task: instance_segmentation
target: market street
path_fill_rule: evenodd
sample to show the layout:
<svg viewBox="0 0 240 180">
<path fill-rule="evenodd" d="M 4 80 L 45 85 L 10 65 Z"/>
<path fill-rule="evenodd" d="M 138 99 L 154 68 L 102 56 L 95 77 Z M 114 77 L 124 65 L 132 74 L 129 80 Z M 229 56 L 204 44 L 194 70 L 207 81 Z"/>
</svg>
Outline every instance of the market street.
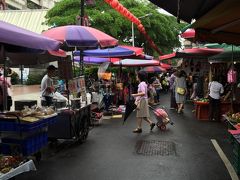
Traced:
<svg viewBox="0 0 240 180">
<path fill-rule="evenodd" d="M 90 131 L 87 141 L 82 144 L 73 144 L 70 142 L 65 142 L 57 147 L 53 148 L 49 146 L 48 149 L 44 149 L 43 157 L 39 164 L 36 165 L 38 171 L 22 174 L 17 177 L 18 180 L 43 180 L 80 180 L 141 180 L 147 179 L 154 180 L 211 180 L 227 180 L 231 178 L 225 165 L 212 144 L 211 139 L 215 139 L 230 161 L 232 158 L 232 148 L 227 138 L 227 131 L 226 124 L 217 122 L 200 121 L 196 120 L 192 111 L 193 106 L 189 104 L 185 105 L 184 114 L 178 114 L 173 110 L 167 110 L 171 119 L 175 124 L 167 126 L 167 131 L 163 132 L 156 128 L 150 134 L 148 124 L 143 122 L 143 132 L 140 134 L 131 133 L 136 125 L 134 112 L 129 118 L 126 123 L 122 126 L 122 119 L 111 119 L 103 121 L 102 125 L 96 127 Z M 161 94 L 161 106 L 169 107 L 169 94 Z M 153 113 L 151 118 L 156 121 Z"/>
</svg>

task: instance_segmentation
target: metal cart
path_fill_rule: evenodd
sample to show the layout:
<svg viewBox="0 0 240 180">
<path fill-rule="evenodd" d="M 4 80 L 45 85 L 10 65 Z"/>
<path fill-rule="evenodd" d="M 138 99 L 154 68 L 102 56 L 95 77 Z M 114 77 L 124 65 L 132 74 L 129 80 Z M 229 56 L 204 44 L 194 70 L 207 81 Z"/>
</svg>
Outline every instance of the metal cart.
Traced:
<svg viewBox="0 0 240 180">
<path fill-rule="evenodd" d="M 59 112 L 58 113 L 57 118 L 57 122 L 53 124 L 51 124 L 48 128 L 48 136 L 50 141 L 54 141 L 58 139 L 71 139 L 75 140 L 79 142 L 83 142 L 87 139 L 90 128 L 91 122 L 91 105 L 87 105 L 78 109 L 66 109 Z"/>
<path fill-rule="evenodd" d="M 40 161 L 41 157 L 41 148 L 47 145 L 48 140 L 47 127 L 51 124 L 55 123 L 57 119 L 57 114 L 55 114 L 45 117 L 42 118 L 37 121 L 33 122 L 27 122 L 21 121 L 21 120 L 18 116 L 14 115 L 10 115 L 5 113 L 1 113 L 0 116 L 0 128 L 1 136 L 0 151 L 2 154 L 9 155 L 20 155 L 25 157 L 34 155 L 35 156 L 37 161 Z"/>
</svg>

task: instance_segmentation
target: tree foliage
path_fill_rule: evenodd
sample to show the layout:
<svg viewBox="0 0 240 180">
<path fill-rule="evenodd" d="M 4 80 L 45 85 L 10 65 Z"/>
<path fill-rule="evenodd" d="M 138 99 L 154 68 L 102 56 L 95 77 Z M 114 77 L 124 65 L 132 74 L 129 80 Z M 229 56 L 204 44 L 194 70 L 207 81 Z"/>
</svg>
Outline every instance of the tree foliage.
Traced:
<svg viewBox="0 0 240 180">
<path fill-rule="evenodd" d="M 167 53 L 172 52 L 172 49 L 180 46 L 178 35 L 179 31 L 186 25 L 184 24 L 178 24 L 175 17 L 162 14 L 158 11 L 157 7 L 147 1 L 141 0 L 119 0 L 119 2 L 125 6 L 131 13 L 137 17 L 140 17 L 145 15 L 151 13 L 151 16 L 145 17 L 140 19 L 146 30 L 146 31 L 163 53 Z M 121 44 L 127 44 L 131 45 L 132 32 L 131 27 L 131 22 L 115 10 L 110 6 L 103 0 L 95 0 L 96 4 L 87 6 L 85 4 L 84 10 L 84 14 L 88 16 L 91 26 L 100 30 L 118 39 Z M 62 0 L 49 10 L 46 17 L 47 19 L 47 24 L 51 26 L 60 26 L 65 25 L 76 24 L 76 18 L 80 13 L 80 0 Z M 134 29 L 135 35 L 135 46 L 142 47 L 144 44 L 145 52 L 152 55 L 156 53 L 148 44 L 146 40 L 143 35 L 138 32 L 136 25 Z"/>
</svg>

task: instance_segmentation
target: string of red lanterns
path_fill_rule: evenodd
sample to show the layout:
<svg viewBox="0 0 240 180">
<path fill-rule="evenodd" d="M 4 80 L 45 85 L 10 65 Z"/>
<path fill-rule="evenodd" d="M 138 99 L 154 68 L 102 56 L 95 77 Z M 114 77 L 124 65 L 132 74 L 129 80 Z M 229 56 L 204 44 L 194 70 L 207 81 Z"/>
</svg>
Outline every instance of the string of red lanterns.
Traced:
<svg viewBox="0 0 240 180">
<path fill-rule="evenodd" d="M 145 29 L 140 20 L 136 17 L 126 8 L 120 3 L 119 2 L 118 0 L 105 0 L 105 2 L 109 4 L 111 7 L 117 11 L 126 18 L 135 24 L 136 24 L 136 25 L 138 29 L 145 37 L 149 43 L 150 46 L 154 49 L 161 55 L 163 54 L 153 41 L 147 33 Z"/>
</svg>

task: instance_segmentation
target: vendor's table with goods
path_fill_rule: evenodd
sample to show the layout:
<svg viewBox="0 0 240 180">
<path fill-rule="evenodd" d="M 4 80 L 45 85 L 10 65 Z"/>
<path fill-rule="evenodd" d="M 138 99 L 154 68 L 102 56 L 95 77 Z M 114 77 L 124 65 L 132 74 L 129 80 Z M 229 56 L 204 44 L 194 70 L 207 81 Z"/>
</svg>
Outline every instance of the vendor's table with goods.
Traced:
<svg viewBox="0 0 240 180">
<path fill-rule="evenodd" d="M 198 101 L 194 101 L 195 109 L 195 115 L 198 120 L 209 120 L 209 102 L 206 100 L 202 100 Z M 220 111 L 221 115 L 226 113 L 227 112 L 231 109 L 231 103 L 229 102 L 221 102 L 220 105 Z"/>
<path fill-rule="evenodd" d="M 228 124 L 228 138 L 232 146 L 233 157 L 232 162 L 234 168 L 238 175 L 239 173 L 240 175 L 240 113 L 226 113 L 228 114 L 224 114 L 223 117 L 226 121 Z"/>
<path fill-rule="evenodd" d="M 41 149 L 48 144 L 48 139 L 47 130 L 49 125 L 56 122 L 57 118 L 57 114 L 55 112 L 52 108 L 39 108 L 35 106 L 35 107 L 31 109 L 27 107 L 23 111 L 6 112 L 0 114 L 0 136 L 1 140 L 0 147 L 0 153 L 3 157 L 0 161 L 6 157 L 7 157 L 7 162 L 9 158 L 9 162 L 19 162 L 14 164 L 14 170 L 11 174 L 20 174 L 16 172 L 24 171 L 29 164 L 22 165 L 21 162 L 27 162 L 28 156 L 35 156 L 36 160 L 40 162 L 41 156 Z M 8 167 L 4 167 L 4 162 L 2 165 L 0 162 L 1 172 L 5 174 L 11 171 L 11 167 L 8 162 L 6 165 Z M 19 163 L 19 167 L 15 165 Z M 8 177 L 7 175 L 3 177 Z"/>
<path fill-rule="evenodd" d="M 30 160 L 24 161 L 14 162 L 14 164 L 10 162 L 7 162 L 6 159 L 13 158 L 15 157 L 4 156 L 6 157 L 1 157 L 0 160 L 1 161 L 0 163 L 3 162 L 7 164 L 7 167 L 2 168 L 0 174 L 0 179 L 2 180 L 6 180 L 14 177 L 22 173 L 30 171 L 35 171 L 36 169 L 35 165 L 33 161 L 34 160 Z M 4 171 L 9 171 L 5 173 L 4 172 Z M 2 165 L 4 165 L 3 163 Z M 17 167 L 14 167 L 15 166 Z"/>
</svg>

